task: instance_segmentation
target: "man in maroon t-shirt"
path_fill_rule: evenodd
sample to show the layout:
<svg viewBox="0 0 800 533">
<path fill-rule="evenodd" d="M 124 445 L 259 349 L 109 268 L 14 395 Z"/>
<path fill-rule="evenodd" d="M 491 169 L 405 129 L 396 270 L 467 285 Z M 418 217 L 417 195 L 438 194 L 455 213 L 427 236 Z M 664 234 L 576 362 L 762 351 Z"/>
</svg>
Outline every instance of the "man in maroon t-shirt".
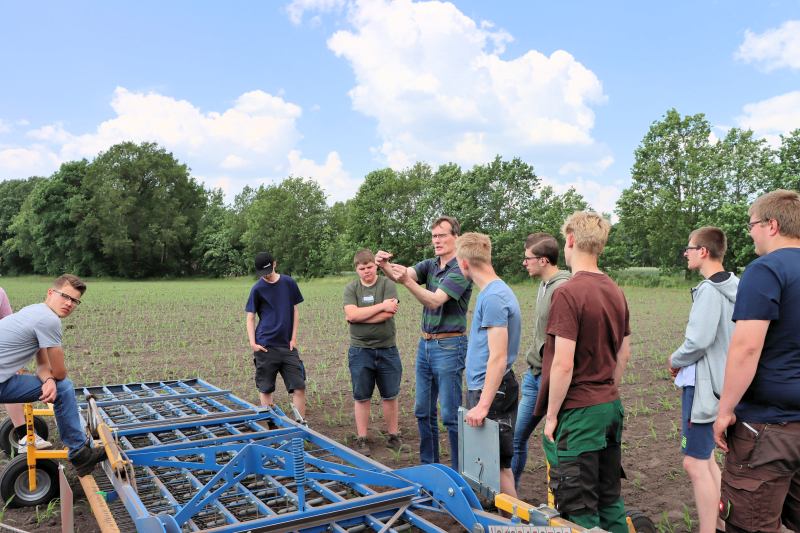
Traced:
<svg viewBox="0 0 800 533">
<path fill-rule="evenodd" d="M 621 439 L 623 414 L 618 385 L 630 355 L 629 311 L 622 291 L 609 277 L 598 269 L 597 260 L 607 241 L 610 224 L 595 212 L 576 212 L 567 219 L 561 231 L 565 239 L 565 258 L 572 271 L 572 278 L 554 291 L 551 304 L 543 360 L 541 388 L 535 410 L 536 415 L 545 416 L 543 446 L 550 469 L 549 487 L 554 494 L 556 507 L 564 517 L 586 528 L 599 527 L 614 533 L 626 533 L 628 529 L 620 490 L 621 468 Z"/>
</svg>

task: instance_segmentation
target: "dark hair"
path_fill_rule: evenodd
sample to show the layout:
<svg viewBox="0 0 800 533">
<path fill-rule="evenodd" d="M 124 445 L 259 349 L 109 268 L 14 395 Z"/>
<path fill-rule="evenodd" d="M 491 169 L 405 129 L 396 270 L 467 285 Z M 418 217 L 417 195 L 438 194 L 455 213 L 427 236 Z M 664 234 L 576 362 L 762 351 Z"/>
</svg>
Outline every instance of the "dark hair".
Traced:
<svg viewBox="0 0 800 533">
<path fill-rule="evenodd" d="M 365 248 L 360 250 L 355 254 L 354 259 L 354 265 L 357 266 L 361 264 L 367 264 L 375 261 L 374 255 L 370 249 Z"/>
<path fill-rule="evenodd" d="M 696 229 L 690 233 L 689 240 L 694 241 L 694 245 L 706 248 L 711 258 L 720 261 L 723 259 L 727 249 L 727 242 L 725 233 L 719 228 L 711 226 L 707 226 Z"/>
<path fill-rule="evenodd" d="M 73 288 L 79 291 L 80 294 L 83 295 L 87 288 L 86 284 L 78 277 L 74 275 L 70 274 L 64 274 L 59 277 L 53 282 L 53 288 L 60 289 L 68 284 Z"/>
<path fill-rule="evenodd" d="M 525 248 L 530 249 L 533 254 L 537 256 L 545 257 L 551 265 L 557 266 L 559 255 L 559 243 L 553 236 L 547 233 L 539 232 L 528 235 L 525 242 Z"/>
<path fill-rule="evenodd" d="M 431 230 L 439 225 L 444 222 L 451 224 L 451 234 L 458 236 L 461 232 L 461 228 L 459 223 L 455 217 L 445 216 L 440 216 L 431 224 L 430 228 Z"/>
</svg>

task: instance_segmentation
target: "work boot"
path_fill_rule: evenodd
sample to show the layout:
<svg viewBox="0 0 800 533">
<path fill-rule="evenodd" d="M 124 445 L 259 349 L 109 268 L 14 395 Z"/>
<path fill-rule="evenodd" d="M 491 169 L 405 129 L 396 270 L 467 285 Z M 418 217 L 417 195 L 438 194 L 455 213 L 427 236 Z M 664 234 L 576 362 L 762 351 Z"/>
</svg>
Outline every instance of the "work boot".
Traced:
<svg viewBox="0 0 800 533">
<path fill-rule="evenodd" d="M 367 437 L 362 437 L 358 436 L 356 440 L 355 445 L 355 450 L 359 453 L 365 456 L 370 457 L 371 453 L 368 443 Z"/>
<path fill-rule="evenodd" d="M 106 459 L 106 452 L 104 446 L 96 447 L 92 447 L 87 444 L 80 449 L 70 460 L 76 471 L 78 476 L 82 477 L 91 473 L 93 470 L 96 464 Z"/>
<path fill-rule="evenodd" d="M 386 443 L 387 448 L 396 451 L 400 450 L 402 448 L 403 444 L 399 434 L 389 433 Z"/>
</svg>

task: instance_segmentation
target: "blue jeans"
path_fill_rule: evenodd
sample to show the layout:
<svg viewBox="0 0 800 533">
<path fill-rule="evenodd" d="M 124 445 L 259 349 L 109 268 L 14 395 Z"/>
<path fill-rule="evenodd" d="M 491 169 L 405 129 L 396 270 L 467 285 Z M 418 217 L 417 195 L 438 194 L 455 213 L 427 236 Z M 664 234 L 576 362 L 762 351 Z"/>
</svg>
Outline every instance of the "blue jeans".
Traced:
<svg viewBox="0 0 800 533">
<path fill-rule="evenodd" d="M 88 438 L 83 428 L 83 422 L 79 414 L 73 383 L 68 378 L 57 382 L 57 394 L 54 404 L 54 412 L 61 439 L 69 450 L 68 456 L 72 458 L 76 452 L 88 443 Z M 37 376 L 27 374 L 13 376 L 6 381 L 0 384 L 0 403 L 26 403 L 38 401 L 42 391 L 42 383 Z"/>
<path fill-rule="evenodd" d="M 416 363 L 416 384 L 415 413 L 418 423 L 420 442 L 420 459 L 423 464 L 439 463 L 439 432 L 437 418 L 437 398 L 441 408 L 441 416 L 448 433 L 452 468 L 458 472 L 458 409 L 462 401 L 462 383 L 467 344 L 467 336 L 460 336 L 433 340 L 419 339 Z"/>
<path fill-rule="evenodd" d="M 513 441 L 514 447 L 514 454 L 512 460 L 511 467 L 516 487 L 518 487 L 520 478 L 527 461 L 529 439 L 533 431 L 543 417 L 534 415 L 534 408 L 536 404 L 539 391 L 541 375 L 534 376 L 528 369 L 524 374 L 521 387 L 522 393 L 519 403 Z"/>
</svg>

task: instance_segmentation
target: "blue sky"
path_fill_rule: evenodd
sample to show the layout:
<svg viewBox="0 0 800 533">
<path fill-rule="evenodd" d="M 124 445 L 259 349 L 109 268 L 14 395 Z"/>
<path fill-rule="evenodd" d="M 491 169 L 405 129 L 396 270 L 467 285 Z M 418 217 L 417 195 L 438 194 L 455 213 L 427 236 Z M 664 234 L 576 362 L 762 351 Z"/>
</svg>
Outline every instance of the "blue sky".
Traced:
<svg viewBox="0 0 800 533">
<path fill-rule="evenodd" d="M 800 127 L 800 2 L 686 1 L 667 2 L 401 1 L 296 0 L 285 2 L 144 2 L 5 2 L 0 25 L 0 180 L 50 174 L 64 161 L 93 156 L 120 140 L 155 141 L 174 153 L 207 187 L 224 187 L 229 199 L 246 185 L 275 182 L 290 174 L 318 179 L 332 201 L 352 197 L 367 172 L 388 166 L 400 169 L 421 160 L 436 165 L 454 160 L 467 168 L 495 157 L 519 157 L 532 164 L 542 180 L 560 191 L 574 185 L 594 207 L 609 212 L 622 189 L 628 185 L 634 151 L 650 125 L 673 106 L 683 114 L 706 113 L 719 138 L 732 126 L 750 128 L 774 145 L 781 134 Z"/>
</svg>

